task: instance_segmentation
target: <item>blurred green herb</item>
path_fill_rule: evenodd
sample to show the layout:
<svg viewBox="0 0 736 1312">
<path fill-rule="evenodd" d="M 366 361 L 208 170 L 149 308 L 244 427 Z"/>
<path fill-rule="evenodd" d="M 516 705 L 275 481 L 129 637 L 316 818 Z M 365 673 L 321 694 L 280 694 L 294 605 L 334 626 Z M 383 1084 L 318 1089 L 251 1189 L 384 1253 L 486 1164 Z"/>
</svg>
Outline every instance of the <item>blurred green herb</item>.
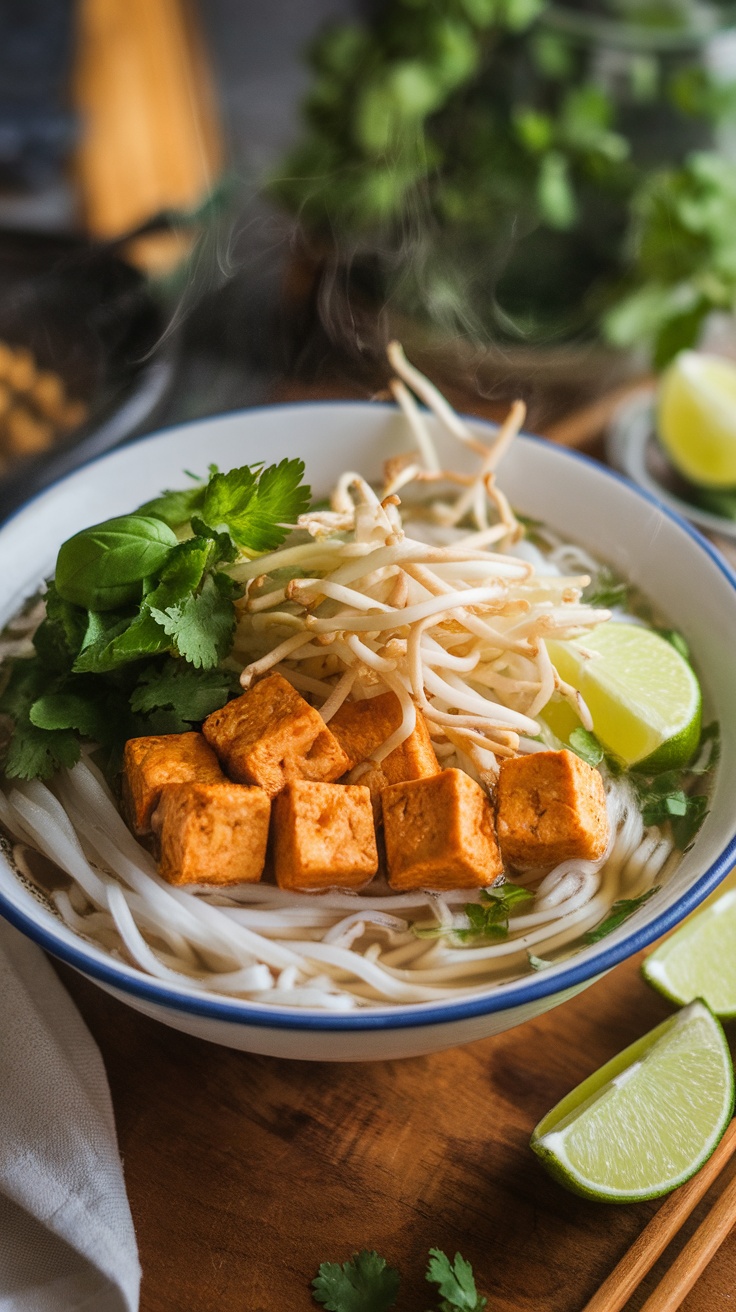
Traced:
<svg viewBox="0 0 736 1312">
<path fill-rule="evenodd" d="M 582 727 L 573 730 L 570 734 L 568 742 L 572 751 L 588 764 L 594 767 L 598 766 L 603 760 L 605 755 L 604 750 L 596 736 L 590 731 Z"/>
<path fill-rule="evenodd" d="M 656 49 L 617 48 L 617 85 L 603 85 L 596 42 L 559 28 L 550 0 L 435 0 L 431 6 L 412 0 L 388 0 L 365 22 L 331 24 L 319 35 L 308 54 L 313 78 L 304 107 L 304 135 L 272 179 L 270 190 L 295 216 L 320 247 L 356 269 L 367 284 L 436 320 L 528 338 L 532 330 L 548 333 L 551 314 L 573 331 L 595 319 L 603 336 L 619 346 L 645 345 L 661 364 L 694 339 L 711 308 L 733 310 L 736 291 L 736 232 L 730 219 L 736 194 L 736 168 L 717 152 L 691 154 L 680 167 L 655 170 L 637 152 L 638 105 L 668 125 L 671 138 L 704 136 L 736 114 L 736 87 L 709 71 L 696 39 L 674 68 Z M 626 24 L 697 31 L 698 6 L 671 0 L 653 17 L 649 7 L 627 6 Z"/>
</svg>

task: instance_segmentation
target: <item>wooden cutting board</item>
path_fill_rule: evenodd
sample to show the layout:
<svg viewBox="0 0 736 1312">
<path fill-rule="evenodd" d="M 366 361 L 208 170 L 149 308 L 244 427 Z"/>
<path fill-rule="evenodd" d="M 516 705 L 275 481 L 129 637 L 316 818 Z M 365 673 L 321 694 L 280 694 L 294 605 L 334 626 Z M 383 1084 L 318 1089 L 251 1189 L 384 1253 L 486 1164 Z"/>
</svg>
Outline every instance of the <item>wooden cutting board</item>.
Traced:
<svg viewBox="0 0 736 1312">
<path fill-rule="evenodd" d="M 100 1047 L 110 1079 L 125 1173 L 144 1271 L 141 1312 L 315 1312 L 308 1287 L 322 1260 L 345 1261 L 361 1247 L 374 1248 L 402 1270 L 399 1312 L 425 1312 L 432 1300 L 423 1277 L 430 1246 L 461 1253 L 471 1262 L 491 1312 L 579 1312 L 651 1216 L 658 1204 L 611 1206 L 579 1200 L 548 1178 L 527 1146 L 536 1121 L 569 1089 L 671 1011 L 638 976 L 639 959 L 632 959 L 571 1001 L 539 1018 L 494 1038 L 420 1059 L 368 1064 L 301 1064 L 235 1052 L 190 1038 L 136 1014 L 66 968 L 59 969 Z M 685 1312 L 718 1312 L 736 1307 L 736 1232 L 725 1244 L 683 1305 Z M 681 1243 L 679 1238 L 628 1308 L 638 1309 Z M 706 1199 L 681 1236 L 683 1243 L 707 1208 Z"/>
</svg>

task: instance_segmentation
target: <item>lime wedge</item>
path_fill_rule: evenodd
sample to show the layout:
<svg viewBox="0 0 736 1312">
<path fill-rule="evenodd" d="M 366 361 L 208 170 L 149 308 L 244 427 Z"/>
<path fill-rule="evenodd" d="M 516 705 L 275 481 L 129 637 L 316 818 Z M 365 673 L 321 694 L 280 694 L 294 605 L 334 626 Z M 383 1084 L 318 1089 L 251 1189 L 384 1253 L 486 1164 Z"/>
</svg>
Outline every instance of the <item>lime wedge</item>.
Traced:
<svg viewBox="0 0 736 1312">
<path fill-rule="evenodd" d="M 736 888 L 723 894 L 710 905 L 692 917 L 676 932 L 647 957 L 642 967 L 643 976 L 654 988 L 680 1006 L 696 998 L 703 998 L 714 1013 L 723 1019 L 736 1019 Z"/>
<path fill-rule="evenodd" d="M 657 420 L 659 437 L 674 466 L 694 483 L 713 488 L 736 486 L 736 365 L 722 358 L 684 350 L 675 359 L 661 379 L 657 407 Z"/>
<path fill-rule="evenodd" d="M 531 1146 L 554 1178 L 577 1194 L 607 1202 L 632 1202 L 663 1195 L 681 1184 L 698 1170 L 715 1149 L 732 1116 L 734 1099 L 734 1073 L 723 1028 L 703 1002 L 697 1001 L 671 1017 L 610 1061 L 575 1089 L 544 1117 L 533 1133 Z"/>
<path fill-rule="evenodd" d="M 598 654 L 597 658 L 586 658 L 574 643 L 555 641 L 546 643 L 552 661 L 562 678 L 581 693 L 591 713 L 594 731 L 603 746 L 626 766 L 652 772 L 680 769 L 691 759 L 697 747 L 701 728 L 701 691 L 691 666 L 670 643 L 653 631 L 638 625 L 609 621 L 581 640 L 585 648 Z"/>
</svg>

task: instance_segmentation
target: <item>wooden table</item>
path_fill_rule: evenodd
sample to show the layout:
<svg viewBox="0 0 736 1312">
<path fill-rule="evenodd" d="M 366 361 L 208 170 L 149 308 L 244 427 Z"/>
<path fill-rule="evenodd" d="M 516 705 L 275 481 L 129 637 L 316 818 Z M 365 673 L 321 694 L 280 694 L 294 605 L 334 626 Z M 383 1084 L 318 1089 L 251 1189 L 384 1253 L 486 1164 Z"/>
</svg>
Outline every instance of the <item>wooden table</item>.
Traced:
<svg viewBox="0 0 736 1312">
<path fill-rule="evenodd" d="M 356 1249 L 374 1248 L 402 1270 L 398 1312 L 425 1312 L 432 1300 L 423 1276 L 430 1246 L 463 1253 L 472 1263 L 491 1312 L 578 1312 L 650 1218 L 657 1203 L 615 1207 L 578 1200 L 549 1179 L 527 1146 L 533 1127 L 549 1108 L 584 1077 L 671 1012 L 669 1007 L 642 982 L 633 958 L 571 1002 L 506 1034 L 426 1058 L 366 1065 L 294 1063 L 231 1051 L 179 1034 L 128 1009 L 67 968 L 58 968 L 100 1047 L 109 1074 L 124 1166 L 143 1267 L 142 1312 L 307 1312 L 315 1307 L 308 1288 L 322 1260 L 345 1261 Z M 736 1308 L 736 1236 L 734 1232 L 682 1306 L 686 1312 L 712 1312 Z M 638 1308 L 708 1207 L 705 1201 L 628 1307 Z"/>
<path fill-rule="evenodd" d="M 143 1264 L 142 1312 L 305 1312 L 315 1308 L 308 1286 L 322 1260 L 345 1261 L 357 1248 L 374 1248 L 402 1270 L 399 1312 L 425 1312 L 431 1301 L 423 1275 L 430 1246 L 470 1259 L 491 1312 L 578 1312 L 654 1212 L 656 1204 L 617 1207 L 578 1200 L 548 1178 L 527 1146 L 534 1125 L 555 1102 L 581 1079 L 667 1015 L 671 1009 L 641 981 L 634 958 L 564 1006 L 497 1037 L 424 1058 L 369 1064 L 301 1064 L 235 1052 L 181 1035 L 128 1009 L 67 968 L 59 969 L 101 1049 L 110 1080 L 127 1185 Z M 686 1312 L 717 1312 L 736 1307 L 736 1236 L 734 1232 L 682 1306 Z M 650 1292 L 668 1262 L 663 1259 L 644 1288 Z M 689 1236 L 706 1207 L 703 1203 L 681 1238 Z M 645 1291 L 628 1308 L 639 1308 Z"/>
</svg>

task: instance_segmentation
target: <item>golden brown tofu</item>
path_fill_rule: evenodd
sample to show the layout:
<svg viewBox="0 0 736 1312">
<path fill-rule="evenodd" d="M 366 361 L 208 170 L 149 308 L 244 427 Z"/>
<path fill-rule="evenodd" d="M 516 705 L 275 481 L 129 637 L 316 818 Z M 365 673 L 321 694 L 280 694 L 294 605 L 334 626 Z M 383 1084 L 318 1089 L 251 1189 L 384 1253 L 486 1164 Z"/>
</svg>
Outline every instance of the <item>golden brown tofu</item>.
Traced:
<svg viewBox="0 0 736 1312">
<path fill-rule="evenodd" d="M 263 871 L 268 837 L 271 806 L 270 800 L 262 789 L 224 782 L 209 783 L 190 782 L 165 785 L 154 817 L 160 849 L 159 869 L 163 878 L 173 885 L 203 884 L 220 885 L 258 882 Z"/>
<path fill-rule="evenodd" d="M 489 886 L 502 871 L 502 863 L 494 832 L 492 807 L 481 786 L 462 770 L 447 769 L 432 777 L 391 785 L 382 792 L 384 827 L 390 886 L 396 890 L 468 888 Z"/>
<path fill-rule="evenodd" d="M 400 725 L 402 717 L 401 705 L 397 696 L 390 691 L 372 698 L 344 702 L 330 721 L 330 728 L 350 759 L 350 768 L 372 757 L 374 753 Z M 415 728 L 406 740 L 380 763 L 388 784 L 425 777 L 438 773 L 440 769 L 424 718 L 418 712 Z"/>
<path fill-rule="evenodd" d="M 334 781 L 348 769 L 349 761 L 339 743 L 317 713 L 283 676 L 275 674 L 260 681 L 248 691 L 208 717 L 203 724 L 203 733 L 219 757 L 228 775 L 238 782 L 259 785 L 273 798 L 289 783 L 297 780 Z"/>
<path fill-rule="evenodd" d="M 536 753 L 507 759 L 501 763 L 496 796 L 496 818 L 498 838 L 504 860 L 513 865 L 547 867 L 571 858 L 596 860 L 603 855 L 608 841 L 609 829 L 605 794 L 600 773 L 569 750 Z"/>
<path fill-rule="evenodd" d="M 297 781 L 290 784 L 274 802 L 274 853 L 276 880 L 281 888 L 305 892 L 336 888 L 356 889 L 366 884 L 378 871 L 378 856 L 369 789 L 363 786 Z"/>
<path fill-rule="evenodd" d="M 123 809 L 130 827 L 140 836 L 151 832 L 151 815 L 158 803 L 162 787 L 166 784 L 193 781 L 207 783 L 225 780 L 217 758 L 201 734 L 197 732 L 143 737 L 128 740 L 125 745 L 123 771 Z"/>
</svg>

